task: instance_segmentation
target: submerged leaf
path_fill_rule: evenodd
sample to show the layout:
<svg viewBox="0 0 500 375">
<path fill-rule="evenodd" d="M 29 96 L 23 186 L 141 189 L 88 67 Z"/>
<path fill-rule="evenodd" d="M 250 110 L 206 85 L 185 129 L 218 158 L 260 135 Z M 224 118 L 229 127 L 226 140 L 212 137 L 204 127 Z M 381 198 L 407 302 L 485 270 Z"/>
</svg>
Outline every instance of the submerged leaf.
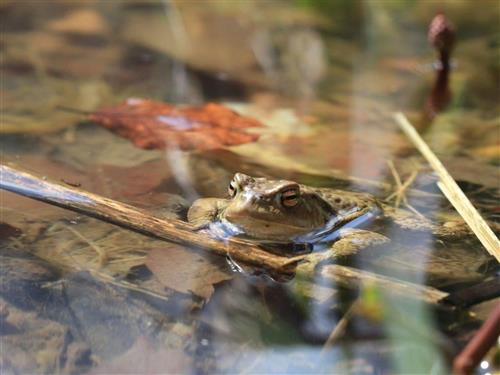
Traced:
<svg viewBox="0 0 500 375">
<path fill-rule="evenodd" d="M 128 99 L 126 102 L 112 108 L 103 109 L 91 115 L 89 119 L 117 134 L 132 141 L 136 146 L 146 149 L 162 149 L 168 147 L 177 147 L 184 150 L 200 150 L 215 149 L 224 146 L 236 145 L 256 141 L 259 135 L 246 133 L 245 129 L 252 127 L 262 127 L 261 123 L 254 119 L 242 116 L 220 104 L 209 103 L 201 107 L 178 107 L 166 103 L 140 99 Z"/>
<path fill-rule="evenodd" d="M 211 260 L 206 257 L 177 245 L 169 245 L 168 248 L 157 248 L 149 252 L 146 262 L 146 265 L 162 284 L 167 287 L 182 293 L 192 293 L 202 298 L 209 299 L 214 291 L 213 285 L 232 278 L 232 274 L 219 263 L 215 263 L 218 259 Z"/>
<path fill-rule="evenodd" d="M 161 347 L 144 337 L 139 337 L 132 347 L 128 351 L 108 362 L 103 363 L 91 372 L 93 374 L 146 374 L 189 373 L 192 366 L 192 360 L 183 350 Z"/>
</svg>

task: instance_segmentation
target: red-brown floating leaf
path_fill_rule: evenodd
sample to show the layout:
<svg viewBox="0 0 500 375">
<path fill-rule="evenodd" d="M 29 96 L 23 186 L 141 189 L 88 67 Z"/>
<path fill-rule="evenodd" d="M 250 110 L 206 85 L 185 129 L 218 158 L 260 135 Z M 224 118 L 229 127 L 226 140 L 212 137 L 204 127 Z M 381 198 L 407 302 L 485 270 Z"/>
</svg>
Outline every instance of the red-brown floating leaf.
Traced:
<svg viewBox="0 0 500 375">
<path fill-rule="evenodd" d="M 171 244 L 163 248 L 154 249 L 149 252 L 146 262 L 146 265 L 156 277 L 164 286 L 182 293 L 192 293 L 204 299 L 210 298 L 214 290 L 213 285 L 232 278 L 231 272 L 226 269 L 225 264 L 221 264 L 221 259 L 217 258 L 212 260 L 193 251 L 190 251 L 178 245 Z"/>
<path fill-rule="evenodd" d="M 221 148 L 223 146 L 237 145 L 256 141 L 259 135 L 247 133 L 244 129 L 254 127 L 262 127 L 261 123 L 254 119 L 240 115 L 225 106 L 214 103 L 209 103 L 201 107 L 179 107 L 169 104 L 150 100 L 136 99 L 128 99 L 127 101 L 115 107 L 100 110 L 90 116 L 90 120 L 131 141 L 137 146 L 144 149 L 162 149 L 170 146 L 179 148 L 183 150 L 204 150 Z"/>
</svg>

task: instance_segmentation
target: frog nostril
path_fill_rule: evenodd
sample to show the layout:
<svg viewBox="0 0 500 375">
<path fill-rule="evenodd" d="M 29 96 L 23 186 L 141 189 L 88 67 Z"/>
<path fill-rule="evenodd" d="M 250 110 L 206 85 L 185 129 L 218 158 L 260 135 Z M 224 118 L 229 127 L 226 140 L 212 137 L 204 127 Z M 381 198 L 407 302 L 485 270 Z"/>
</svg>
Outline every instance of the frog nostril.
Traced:
<svg viewBox="0 0 500 375">
<path fill-rule="evenodd" d="M 247 183 L 251 180 L 253 180 L 251 177 L 242 173 L 236 173 L 234 177 L 235 180 L 241 184 Z"/>
</svg>

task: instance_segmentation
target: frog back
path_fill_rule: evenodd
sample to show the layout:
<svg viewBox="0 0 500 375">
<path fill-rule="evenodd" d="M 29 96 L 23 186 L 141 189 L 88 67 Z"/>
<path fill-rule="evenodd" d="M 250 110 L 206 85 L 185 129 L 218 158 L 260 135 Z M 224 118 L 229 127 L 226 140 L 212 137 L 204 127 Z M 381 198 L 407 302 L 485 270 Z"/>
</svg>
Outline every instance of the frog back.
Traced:
<svg viewBox="0 0 500 375">
<path fill-rule="evenodd" d="M 372 209 L 380 208 L 377 199 L 372 195 L 367 193 L 351 192 L 342 190 L 327 188 L 314 188 L 305 186 L 304 189 L 315 193 L 331 206 L 333 211 L 339 213 L 358 211 L 364 211 Z"/>
</svg>

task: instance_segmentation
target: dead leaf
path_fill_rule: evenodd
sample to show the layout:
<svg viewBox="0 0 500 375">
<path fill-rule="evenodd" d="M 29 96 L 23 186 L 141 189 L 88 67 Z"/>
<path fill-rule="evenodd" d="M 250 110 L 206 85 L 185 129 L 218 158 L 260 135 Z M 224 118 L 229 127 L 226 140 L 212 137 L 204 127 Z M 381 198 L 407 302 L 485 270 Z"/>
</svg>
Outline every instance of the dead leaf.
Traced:
<svg viewBox="0 0 500 375">
<path fill-rule="evenodd" d="M 95 374 L 171 374 L 190 373 L 193 365 L 190 357 L 181 350 L 177 349 L 163 348 L 159 348 L 151 342 L 146 337 L 139 337 L 132 347 L 124 354 L 107 363 L 103 363 L 90 373 Z"/>
<path fill-rule="evenodd" d="M 128 99 L 127 101 L 115 107 L 100 110 L 90 116 L 90 120 L 133 142 L 136 146 L 146 149 L 161 149 L 171 146 L 178 147 L 184 150 L 205 150 L 221 148 L 223 146 L 237 145 L 256 141 L 260 136 L 247 133 L 244 129 L 252 127 L 262 127 L 261 123 L 254 119 L 242 116 L 220 104 L 209 103 L 201 107 L 177 107 L 166 103 L 140 99 Z"/>
<path fill-rule="evenodd" d="M 210 298 L 214 291 L 213 285 L 232 278 L 232 274 L 226 270 L 225 265 L 218 259 L 210 259 L 195 252 L 183 248 L 177 245 L 170 245 L 165 248 L 159 248 L 151 250 L 147 256 L 146 265 L 162 284 L 167 287 L 182 293 L 192 293 L 202 298 L 206 299 Z"/>
</svg>

